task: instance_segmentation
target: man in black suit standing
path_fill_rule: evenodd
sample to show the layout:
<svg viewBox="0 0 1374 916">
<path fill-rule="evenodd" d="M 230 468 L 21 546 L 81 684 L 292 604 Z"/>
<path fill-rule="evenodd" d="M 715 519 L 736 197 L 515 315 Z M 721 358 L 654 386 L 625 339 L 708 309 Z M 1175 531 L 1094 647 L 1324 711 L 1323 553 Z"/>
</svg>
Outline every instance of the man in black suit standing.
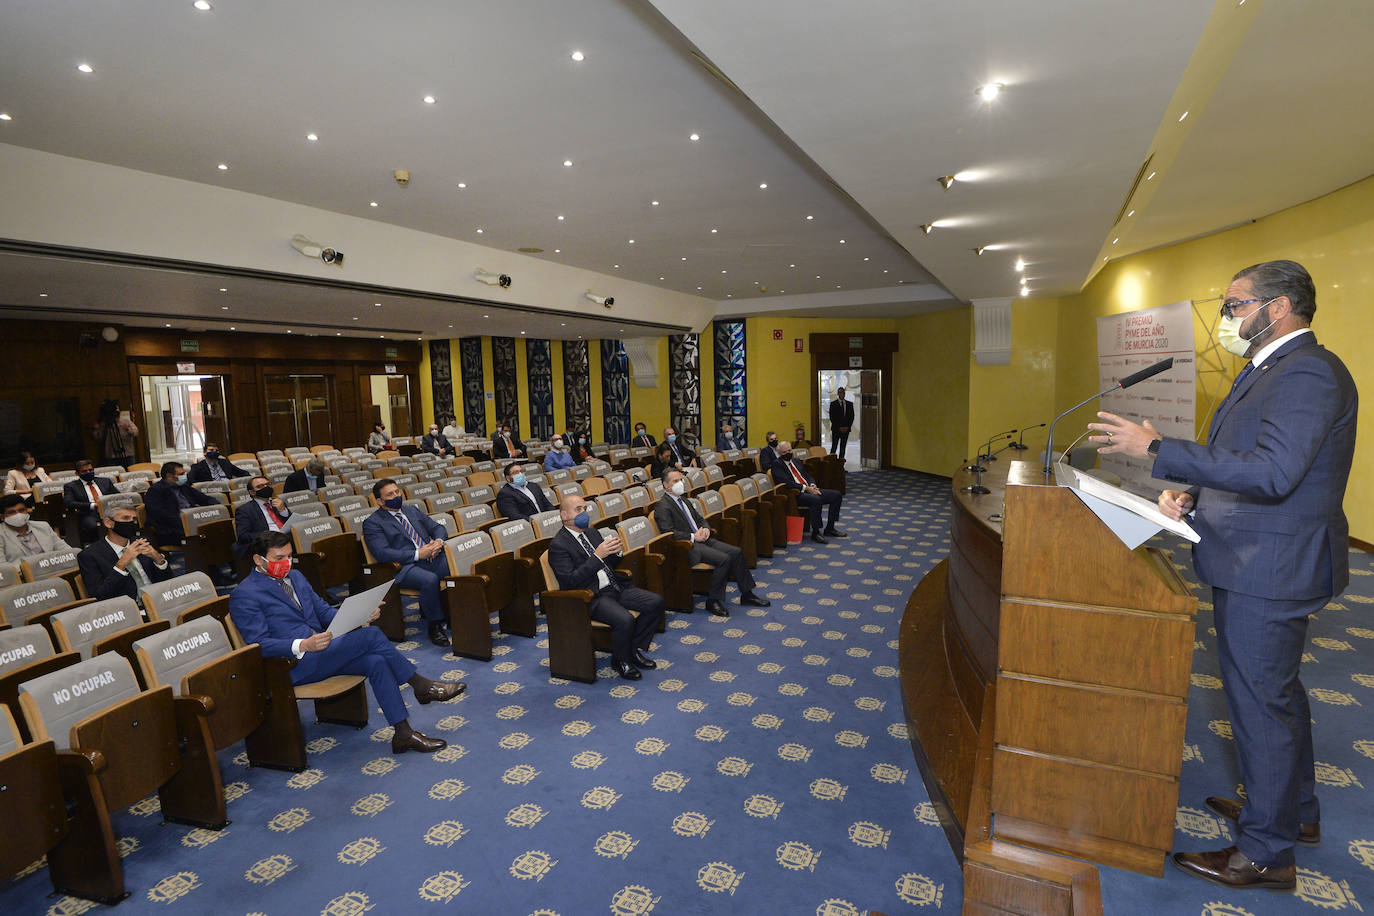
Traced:
<svg viewBox="0 0 1374 916">
<path fill-rule="evenodd" d="M 497 493 L 496 506 L 498 514 L 508 519 L 530 519 L 534 514 L 550 511 L 554 508 L 549 502 L 539 486 L 529 483 L 521 465 L 517 463 L 510 463 L 504 469 L 506 485 Z"/>
<path fill-rule="evenodd" d="M 771 473 L 775 481 L 795 491 L 798 505 L 810 509 L 811 540 L 817 543 L 828 543 L 827 537 L 845 538 L 847 534 L 835 528 L 841 509 L 842 495 L 838 490 L 820 488 L 806 470 L 801 461 L 795 459 L 790 443 L 783 442 L 778 445 L 778 460 L 772 464 Z M 822 505 L 829 505 L 827 524 L 823 535 L 820 529 Z"/>
<path fill-rule="evenodd" d="M 629 443 L 629 447 L 634 448 L 642 447 L 649 448 L 653 448 L 658 444 L 653 436 L 648 434 L 644 424 L 641 422 L 636 424 L 635 429 L 634 436 Z"/>
<path fill-rule="evenodd" d="M 612 628 L 613 665 L 622 678 L 636 680 L 643 678 L 640 669 L 655 669 L 657 663 L 645 654 L 665 607 L 663 598 L 657 594 L 620 582 L 613 571 L 622 558 L 620 540 L 615 534 L 605 537 L 591 526 L 583 497 L 572 495 L 564 498 L 559 510 L 563 525 L 551 541 L 548 551 L 549 563 L 562 589 L 587 589 L 595 593 L 589 609 L 592 619 L 605 623 Z"/>
<path fill-rule="evenodd" d="M 726 580 L 733 576 L 739 588 L 741 605 L 768 607 L 770 602 L 754 593 L 755 583 L 740 548 L 715 538 L 711 530 L 685 499 L 686 487 L 684 476 L 680 470 L 670 469 L 663 474 L 664 493 L 655 506 L 654 517 L 660 532 L 672 531 L 674 538 L 693 542 L 688 555 L 691 564 L 704 563 L 713 566 L 713 580 L 706 606 L 713 616 L 729 617 L 729 613 L 724 604 Z"/>
<path fill-rule="evenodd" d="M 510 423 L 503 423 L 500 428 L 493 436 L 493 446 L 492 450 L 493 458 L 521 458 L 526 457 L 526 451 L 523 442 L 517 437 L 512 435 Z"/>
<path fill-rule="evenodd" d="M 698 467 L 697 456 L 682 440 L 673 427 L 668 427 L 663 430 L 664 442 L 673 453 L 673 463 L 685 470 L 690 467 Z"/>
<path fill-rule="evenodd" d="M 283 488 L 283 493 L 297 492 L 307 490 L 314 494 L 319 489 L 328 485 L 326 479 L 328 469 L 323 460 L 317 457 L 311 457 L 304 467 L 296 469 L 285 478 Z"/>
<path fill-rule="evenodd" d="M 155 528 L 158 543 L 164 545 L 181 545 L 185 539 L 181 519 L 181 510 L 201 506 L 218 505 L 218 500 L 179 480 L 185 467 L 178 462 L 172 461 L 163 464 L 160 470 L 161 479 L 148 488 L 143 497 L 148 522 Z"/>
<path fill-rule="evenodd" d="M 829 418 L 831 426 L 832 440 L 831 454 L 836 455 L 842 460 L 844 459 L 848 436 L 854 422 L 854 404 L 845 398 L 845 389 L 841 386 L 837 391 L 836 399 L 829 404 Z"/>
<path fill-rule="evenodd" d="M 98 538 L 102 526 L 98 497 L 117 493 L 116 487 L 109 478 L 95 475 L 93 462 L 89 459 L 81 459 L 76 464 L 77 478 L 67 482 L 63 488 L 64 505 L 67 509 L 78 513 L 80 540 L 84 545 Z"/>
<path fill-rule="evenodd" d="M 285 531 L 289 526 L 291 513 L 281 498 L 274 495 L 272 486 L 267 477 L 258 476 L 251 479 L 249 492 L 252 498 L 240 504 L 235 511 L 235 524 L 236 540 L 231 548 L 235 556 L 239 558 L 249 555 L 256 537 L 264 531 Z"/>
<path fill-rule="evenodd" d="M 190 483 L 204 482 L 214 480 L 227 480 L 231 478 L 249 476 L 249 472 L 243 470 L 234 465 L 220 454 L 218 446 L 212 443 L 207 443 L 204 449 L 204 459 L 193 464 L 187 476 Z"/>
<path fill-rule="evenodd" d="M 138 528 L 136 511 L 128 507 L 107 507 L 104 514 L 105 537 L 87 546 L 78 556 L 78 566 L 88 595 L 98 601 L 123 596 L 137 599 L 139 592 L 172 576 L 167 559 L 141 535 Z"/>
</svg>

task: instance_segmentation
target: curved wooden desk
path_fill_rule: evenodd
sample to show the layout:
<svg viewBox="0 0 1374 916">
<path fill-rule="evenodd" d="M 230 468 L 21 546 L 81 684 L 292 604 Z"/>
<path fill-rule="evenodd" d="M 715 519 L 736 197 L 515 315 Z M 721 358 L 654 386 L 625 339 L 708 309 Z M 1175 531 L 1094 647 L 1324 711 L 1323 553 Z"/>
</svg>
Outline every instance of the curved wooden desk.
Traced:
<svg viewBox="0 0 1374 916">
<path fill-rule="evenodd" d="M 1096 869 L 1062 855 L 1160 876 L 1172 839 L 1192 655 L 1196 599 L 1162 552 L 1146 546 L 1130 552 L 1069 489 L 1046 484 L 1038 465 L 1000 460 L 982 478 L 990 494 L 969 494 L 972 475 L 961 471 L 954 478 L 950 554 L 918 584 L 903 615 L 899 646 L 903 696 L 913 753 L 948 839 L 965 866 L 965 913 L 1035 903 L 1035 912 L 1098 913 Z"/>
</svg>

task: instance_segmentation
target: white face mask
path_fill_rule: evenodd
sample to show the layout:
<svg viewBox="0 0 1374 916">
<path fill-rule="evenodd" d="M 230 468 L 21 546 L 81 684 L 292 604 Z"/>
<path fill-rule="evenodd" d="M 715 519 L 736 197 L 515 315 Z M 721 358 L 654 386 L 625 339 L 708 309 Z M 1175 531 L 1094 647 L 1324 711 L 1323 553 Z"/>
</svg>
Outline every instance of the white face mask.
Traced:
<svg viewBox="0 0 1374 916">
<path fill-rule="evenodd" d="M 673 494 L 680 497 L 684 494 L 686 489 L 684 481 L 679 480 L 673 484 L 670 489 Z"/>
<path fill-rule="evenodd" d="M 21 529 L 27 526 L 31 515 L 23 512 L 4 517 L 5 523 L 11 527 L 17 529 Z"/>
<path fill-rule="evenodd" d="M 1247 357 L 1253 340 L 1273 326 L 1277 319 L 1271 320 L 1268 325 L 1254 332 L 1248 337 L 1241 336 L 1241 331 L 1245 322 L 1256 315 L 1275 300 L 1269 300 L 1251 315 L 1244 318 L 1223 316 L 1217 325 L 1216 336 L 1222 348 L 1239 357 Z"/>
</svg>

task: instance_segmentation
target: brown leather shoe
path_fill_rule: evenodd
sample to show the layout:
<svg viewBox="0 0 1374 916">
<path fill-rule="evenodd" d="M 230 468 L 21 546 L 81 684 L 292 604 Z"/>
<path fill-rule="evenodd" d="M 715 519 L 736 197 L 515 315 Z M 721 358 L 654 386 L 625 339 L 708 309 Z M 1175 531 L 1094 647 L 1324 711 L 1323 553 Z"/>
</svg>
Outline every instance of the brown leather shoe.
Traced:
<svg viewBox="0 0 1374 916">
<path fill-rule="evenodd" d="M 1234 799 L 1219 797 L 1208 797 L 1205 802 L 1207 807 L 1215 813 L 1234 823 L 1238 823 L 1239 816 L 1244 803 Z M 1320 823 L 1299 824 L 1299 831 L 1297 839 L 1298 844 L 1311 847 L 1320 846 L 1321 838 Z"/>
<path fill-rule="evenodd" d="M 424 753 L 433 753 L 446 747 L 447 743 L 442 739 L 433 738 L 413 730 L 406 721 L 395 726 L 394 734 L 392 740 L 392 754 L 398 754 L 413 750 Z"/>
<path fill-rule="evenodd" d="M 1296 886 L 1296 865 L 1261 867 L 1252 862 L 1235 847 L 1231 846 L 1220 850 L 1195 853 L 1175 853 L 1172 858 L 1175 865 L 1184 872 L 1227 888 L 1261 888 L 1273 891 L 1293 891 Z"/>
<path fill-rule="evenodd" d="M 446 701 L 452 699 L 465 691 L 467 686 L 465 682 L 445 683 L 431 681 L 427 685 L 414 689 L 414 696 L 421 705 L 425 705 L 433 701 Z"/>
</svg>

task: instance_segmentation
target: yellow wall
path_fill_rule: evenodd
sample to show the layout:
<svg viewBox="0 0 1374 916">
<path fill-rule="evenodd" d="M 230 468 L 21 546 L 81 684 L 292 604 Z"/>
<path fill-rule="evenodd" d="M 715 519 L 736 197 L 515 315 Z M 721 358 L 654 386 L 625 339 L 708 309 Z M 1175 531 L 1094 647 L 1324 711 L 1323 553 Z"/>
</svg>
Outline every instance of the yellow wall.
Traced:
<svg viewBox="0 0 1374 916">
<path fill-rule="evenodd" d="M 962 457 L 972 457 L 994 434 L 1010 429 L 1020 429 L 1051 420 L 1056 412 L 1056 353 L 1060 345 L 1058 300 L 1015 299 L 1012 303 L 1013 348 L 1010 364 L 1002 366 L 979 366 L 972 354 L 974 342 L 971 325 L 966 336 L 969 373 L 967 437 Z M 1024 440 L 1030 449 L 1019 455 L 1012 449 L 1003 455 L 1023 457 L 1040 455 L 1046 440 L 1046 429 L 1037 429 L 1025 435 Z M 1089 326 L 1093 351 L 1093 385 L 1096 379 L 1095 329 Z M 1057 432 L 1056 441 L 1062 445 L 1073 438 L 1060 438 Z"/>
<path fill-rule="evenodd" d="M 670 383 L 668 338 L 664 336 L 657 339 L 657 352 L 658 382 L 657 387 L 645 388 L 635 383 L 632 377 L 629 383 L 631 435 L 636 422 L 644 422 L 649 433 L 658 441 L 662 441 L 662 431 L 670 422 Z M 593 402 L 601 403 L 600 390 L 598 386 L 593 392 Z M 702 334 L 703 342 L 709 339 L 709 335 Z M 706 377 L 703 371 L 703 384 Z M 596 355 L 599 360 L 599 348 Z M 602 428 L 598 423 L 597 430 Z"/>
<path fill-rule="evenodd" d="M 897 466 L 948 477 L 963 462 L 965 438 L 970 427 L 969 392 L 971 371 L 966 342 L 970 340 L 972 319 L 971 308 L 958 308 L 898 320 L 899 346 L 894 372 L 893 463 Z"/>
</svg>

